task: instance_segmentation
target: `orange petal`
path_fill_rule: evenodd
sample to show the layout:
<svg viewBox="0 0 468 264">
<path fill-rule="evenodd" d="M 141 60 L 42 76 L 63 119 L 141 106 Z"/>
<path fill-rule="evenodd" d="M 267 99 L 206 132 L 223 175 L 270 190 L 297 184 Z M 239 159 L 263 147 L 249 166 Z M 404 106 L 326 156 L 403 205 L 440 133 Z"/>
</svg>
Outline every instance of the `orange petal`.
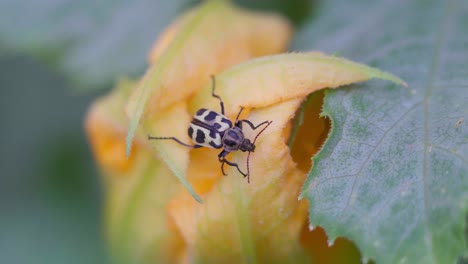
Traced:
<svg viewBox="0 0 468 264">
<path fill-rule="evenodd" d="M 108 95 L 99 99 L 90 107 L 85 123 L 85 128 L 89 138 L 94 155 L 100 166 L 108 173 L 114 175 L 120 174 L 125 175 L 130 168 L 134 160 L 125 158 L 125 142 L 122 138 L 125 134 L 128 124 L 123 107 L 128 98 L 129 92 L 134 83 L 128 80 L 122 80 L 114 91 Z"/>
<path fill-rule="evenodd" d="M 168 114 L 165 109 L 170 107 L 178 102 L 187 102 L 188 97 L 197 91 L 208 79 L 210 75 L 215 74 L 232 65 L 256 56 L 281 52 L 286 48 L 291 36 L 291 29 L 287 21 L 277 15 L 257 13 L 238 8 L 225 1 L 207 1 L 199 7 L 186 13 L 169 28 L 153 50 L 150 60 L 154 62 L 145 75 L 129 100 L 127 108 L 131 121 L 127 138 L 127 155 L 129 151 L 134 133 L 146 106 L 149 114 L 143 122 L 145 130 L 156 136 L 171 136 L 185 134 L 189 123 L 184 121 L 185 117 L 173 115 L 172 120 L 177 120 L 186 127 L 181 128 L 167 124 L 159 119 Z M 188 149 L 182 150 L 174 143 L 163 147 L 160 142 L 154 141 L 150 143 L 154 145 L 173 172 L 189 190 L 197 200 L 200 200 L 189 183 L 184 179 L 188 161 Z M 170 149 L 173 145 L 178 154 L 170 155 Z M 165 134 L 164 130 L 170 132 Z"/>
<path fill-rule="evenodd" d="M 217 76 L 217 93 L 221 94 L 230 117 L 236 116 L 240 106 L 247 106 L 245 117 L 255 125 L 267 120 L 274 121 L 260 136 L 256 142 L 256 150 L 251 154 L 250 165 L 251 181 L 250 185 L 232 166 L 225 169 L 230 176 L 221 178 L 205 196 L 205 205 L 200 205 L 186 199 L 179 198 L 171 203 L 169 211 L 184 238 L 188 244 L 188 251 L 194 254 L 194 258 L 202 262 L 221 262 L 225 261 L 244 262 L 293 261 L 307 259 L 306 254 L 299 243 L 300 232 L 306 219 L 307 209 L 303 202 L 297 200 L 306 174 L 297 167 L 292 158 L 287 143 L 290 131 L 290 122 L 303 99 L 311 92 L 327 87 L 334 87 L 375 77 L 400 82 L 398 78 L 366 66 L 323 54 L 311 53 L 307 54 L 287 54 L 252 60 L 234 67 Z M 192 111 L 203 106 L 218 109 L 219 103 L 210 97 L 211 86 L 207 85 L 194 99 L 190 107 Z M 232 152 L 229 158 L 241 166 L 241 170 L 246 171 L 246 153 Z M 254 139 L 259 130 L 253 131 L 246 126 L 244 132 L 247 138 Z M 220 168 L 206 167 L 207 172 Z"/>
<path fill-rule="evenodd" d="M 159 112 L 156 117 L 149 117 L 144 120 L 143 127 L 148 133 L 148 135 L 158 137 L 174 137 L 186 144 L 193 145 L 187 134 L 187 128 L 191 118 L 187 112 L 185 102 L 181 102 Z M 150 140 L 152 141 L 147 143 L 150 144 L 156 148 L 158 157 L 167 164 L 167 165 L 197 201 L 201 202 L 200 197 L 195 192 L 192 187 L 185 179 L 186 174 L 189 162 L 189 152 L 190 148 L 183 146 L 172 140 Z"/>
<path fill-rule="evenodd" d="M 168 30 L 161 43 L 156 48 L 150 59 L 154 62 L 143 77 L 137 88 L 133 93 L 127 107 L 127 112 L 131 121 L 127 139 L 127 156 L 129 153 L 134 133 L 142 115 L 146 112 L 157 114 L 161 110 L 177 102 L 185 100 L 189 96 L 193 94 L 208 80 L 210 75 L 216 74 L 230 66 L 253 57 L 282 52 L 288 44 L 291 36 L 291 28 L 288 22 L 280 16 L 249 11 L 233 6 L 227 1 L 205 1 L 202 5 L 189 12 L 182 18 L 177 21 L 175 27 Z"/>
<path fill-rule="evenodd" d="M 180 188 L 180 184 L 163 162 L 155 158 L 149 147 L 146 137 L 140 133 L 137 133 L 137 142 L 134 153 L 130 159 L 126 159 L 124 146 L 126 129 L 128 124 L 124 111 L 124 105 L 127 101 L 130 90 L 135 83 L 128 81 L 122 81 L 112 92 L 95 102 L 92 106 L 86 118 L 86 130 L 99 167 L 104 174 L 103 181 L 106 193 L 105 206 L 106 211 L 105 216 L 108 237 L 111 247 L 113 257 L 117 260 L 127 263 L 142 263 L 142 259 L 151 258 L 173 262 L 183 242 L 181 237 L 174 236 L 173 231 L 167 228 L 168 224 L 165 212 L 167 203 Z"/>
<path fill-rule="evenodd" d="M 252 178 L 250 184 L 234 169 L 227 169 L 229 176 L 221 178 L 205 197 L 205 205 L 196 204 L 193 200 L 181 199 L 171 202 L 170 213 L 188 244 L 188 251 L 193 253 L 195 258 L 203 262 L 244 262 L 251 259 L 257 262 L 280 261 L 290 261 L 307 257 L 299 244 L 299 234 L 306 217 L 306 208 L 303 203 L 296 200 L 306 174 L 297 169 L 291 157 L 284 136 L 284 130 L 300 104 L 300 98 L 269 107 L 252 111 L 249 120 L 256 124 L 266 120 L 275 120 L 258 139 L 256 143 L 257 147 L 250 160 L 250 166 Z M 232 153 L 233 160 L 239 163 L 245 171 L 245 153 Z M 247 137 L 252 138 L 256 131 L 246 132 Z M 216 168 L 206 168 L 211 170 Z"/>
<path fill-rule="evenodd" d="M 243 116 L 249 112 L 249 107 L 265 107 L 296 98 L 304 98 L 310 93 L 328 87 L 335 87 L 372 78 L 378 78 L 390 80 L 396 82 L 403 83 L 400 79 L 387 73 L 356 63 L 343 59 L 315 52 L 311 53 L 274 55 L 251 60 L 233 67 L 218 75 L 215 81 L 216 93 L 220 95 L 224 102 L 227 114 L 231 119 L 236 116 L 241 106 L 247 107 Z M 219 101 L 211 96 L 212 86 L 211 81 L 191 102 L 189 108 L 192 113 L 203 107 L 219 110 Z"/>
<path fill-rule="evenodd" d="M 165 35 L 160 40 L 152 52 L 151 59 L 154 63 L 148 70 L 137 89 L 132 95 L 128 107 L 131 116 L 146 85 L 150 86 L 152 94 L 148 104 L 148 111 L 153 113 L 185 98 L 192 94 L 209 80 L 209 76 L 216 74 L 228 67 L 254 57 L 281 52 L 285 50 L 290 40 L 291 34 L 291 28 L 288 22 L 280 16 L 249 11 L 232 5 L 227 1 L 207 1 L 195 10 L 189 11 L 185 16 L 177 20 L 175 24 L 167 30 Z"/>
<path fill-rule="evenodd" d="M 376 78 L 392 81 L 396 83 L 406 85 L 403 81 L 392 75 L 371 67 L 344 59 L 316 52 L 308 53 L 294 53 L 274 55 L 253 59 L 230 68 L 216 77 L 216 91 L 225 101 L 226 112 L 231 115 L 239 111 L 239 106 L 250 107 L 262 107 L 295 98 L 302 98 L 315 91 L 326 88 L 335 88 L 344 85 Z M 197 95 L 190 107 L 190 111 L 203 107 L 216 107 L 216 101 L 210 99 L 211 84 L 207 84 Z"/>
<path fill-rule="evenodd" d="M 309 172 L 312 166 L 311 156 L 312 158 L 323 145 L 328 135 L 331 123 L 329 119 L 320 116 L 321 110 L 323 103 L 324 91 L 319 91 L 308 96 L 308 97 L 296 114 L 294 122 L 294 130 L 289 138 L 288 144 L 291 150 L 291 154 L 299 169 L 305 173 Z"/>
</svg>

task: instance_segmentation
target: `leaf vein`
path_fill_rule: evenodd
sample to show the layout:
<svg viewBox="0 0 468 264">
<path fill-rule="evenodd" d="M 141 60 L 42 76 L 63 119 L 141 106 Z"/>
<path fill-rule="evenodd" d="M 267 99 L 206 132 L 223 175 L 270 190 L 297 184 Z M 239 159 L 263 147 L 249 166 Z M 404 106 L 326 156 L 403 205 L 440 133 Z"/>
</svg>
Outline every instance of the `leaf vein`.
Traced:
<svg viewBox="0 0 468 264">
<path fill-rule="evenodd" d="M 328 177 L 322 180 L 317 182 L 315 186 L 316 187 L 317 187 L 321 184 L 325 183 L 331 180 L 338 179 L 353 177 L 357 176 L 355 175 L 357 174 L 349 174 L 351 175 L 346 175 L 334 176 Z"/>
<path fill-rule="evenodd" d="M 463 156 L 458 153 L 454 152 L 454 151 L 442 146 L 438 145 L 431 144 L 433 145 L 430 146 L 434 149 L 437 149 L 453 155 L 459 159 L 466 165 L 468 165 L 468 160 Z"/>
<path fill-rule="evenodd" d="M 364 145 L 368 146 L 373 148 L 377 146 L 370 144 L 366 142 L 359 141 L 350 139 L 348 138 L 344 138 L 343 136 L 342 140 L 350 143 Z"/>
<path fill-rule="evenodd" d="M 423 212 L 424 216 L 424 223 L 426 231 L 424 234 L 430 236 L 424 240 L 428 247 L 428 253 L 429 251 L 433 260 L 435 259 L 433 249 L 432 236 L 429 225 L 429 203 L 428 199 L 430 192 L 428 189 L 428 159 L 430 143 L 429 142 L 429 114 L 430 100 L 435 81 L 435 73 L 439 70 L 442 48 L 444 44 L 445 35 L 448 24 L 448 20 L 451 16 L 454 1 L 452 0 L 446 4 L 447 7 L 442 15 L 441 23 L 434 40 L 434 45 L 429 72 L 428 81 L 426 91 L 424 98 L 424 139 L 423 172 L 424 204 Z"/>
<path fill-rule="evenodd" d="M 421 102 L 417 103 L 410 108 L 398 119 L 393 123 L 391 127 L 388 128 L 377 143 L 377 144 L 372 150 L 369 154 L 369 155 L 360 167 L 353 182 L 352 188 L 348 198 L 347 204 L 345 205 L 341 211 L 340 215 L 342 215 L 346 208 L 348 207 L 351 200 L 352 195 L 354 192 L 355 186 L 364 168 L 367 164 L 369 160 L 373 157 L 373 155 L 378 148 L 384 141 L 384 140 L 389 133 L 391 131 L 410 113 L 423 103 L 423 101 L 419 101 Z"/>
<path fill-rule="evenodd" d="M 371 220 L 378 216 L 379 216 L 383 209 L 387 208 L 387 205 L 391 203 L 395 197 L 399 194 L 401 194 L 402 190 L 406 189 L 413 184 L 418 184 L 416 183 L 421 182 L 421 180 L 417 180 L 411 182 L 403 183 L 387 194 L 386 197 L 387 197 L 381 206 L 377 206 L 376 209 L 369 211 L 367 215 L 372 215 L 367 219 Z"/>
<path fill-rule="evenodd" d="M 410 38 L 403 40 L 394 42 L 390 42 L 376 50 L 375 52 L 366 57 L 363 61 L 368 62 L 384 57 L 384 58 L 388 58 L 390 52 L 394 51 L 395 50 L 404 48 L 411 45 L 415 45 L 419 44 L 423 45 L 426 43 L 425 40 L 419 38 L 413 37 L 414 38 Z"/>
</svg>

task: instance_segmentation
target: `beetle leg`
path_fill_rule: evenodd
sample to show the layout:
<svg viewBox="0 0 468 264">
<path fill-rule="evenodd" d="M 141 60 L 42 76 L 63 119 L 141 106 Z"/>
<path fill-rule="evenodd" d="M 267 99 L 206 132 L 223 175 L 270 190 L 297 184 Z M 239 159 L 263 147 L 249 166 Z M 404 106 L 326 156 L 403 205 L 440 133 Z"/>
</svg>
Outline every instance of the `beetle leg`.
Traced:
<svg viewBox="0 0 468 264">
<path fill-rule="evenodd" d="M 233 167 L 236 167 L 239 172 L 245 177 L 249 176 L 248 175 L 240 170 L 240 169 L 237 163 L 234 163 L 229 161 L 225 159 L 223 159 L 223 164 L 225 163 Z"/>
<path fill-rule="evenodd" d="M 224 104 L 220 96 L 215 94 L 215 87 L 216 85 L 215 80 L 215 76 L 213 75 L 209 76 L 211 77 L 212 83 L 212 96 L 218 99 L 219 99 L 220 103 L 221 112 L 224 116 Z"/>
<path fill-rule="evenodd" d="M 195 148 L 199 148 L 204 146 L 198 145 L 191 145 L 184 143 L 178 139 L 174 137 L 153 137 L 149 135 L 148 136 L 148 140 L 173 140 L 182 145 L 186 147 Z"/>
<path fill-rule="evenodd" d="M 218 155 L 218 159 L 221 164 L 221 170 L 224 176 L 228 176 L 227 175 L 224 170 L 225 156 L 230 153 L 224 150 Z"/>
<path fill-rule="evenodd" d="M 226 157 L 230 152 L 224 150 L 218 155 L 218 159 L 221 163 L 221 169 L 224 176 L 226 176 L 227 175 L 224 170 L 224 163 L 228 164 L 229 166 L 236 167 L 239 172 L 245 177 L 248 175 L 241 171 L 237 163 L 234 163 L 227 160 Z"/>
</svg>

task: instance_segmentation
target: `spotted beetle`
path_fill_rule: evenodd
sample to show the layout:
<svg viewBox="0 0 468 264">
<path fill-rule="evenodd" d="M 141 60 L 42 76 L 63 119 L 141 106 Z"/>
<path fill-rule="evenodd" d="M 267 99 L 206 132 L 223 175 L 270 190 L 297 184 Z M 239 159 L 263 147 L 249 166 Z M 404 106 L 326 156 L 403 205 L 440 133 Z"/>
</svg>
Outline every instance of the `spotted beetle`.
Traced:
<svg viewBox="0 0 468 264">
<path fill-rule="evenodd" d="M 224 148 L 218 155 L 218 159 L 221 164 L 221 170 L 224 176 L 228 175 L 224 172 L 224 164 L 234 167 L 250 182 L 250 172 L 249 165 L 250 153 L 255 151 L 255 142 L 258 137 L 273 121 L 264 121 L 256 126 L 248 120 L 242 119 L 238 120 L 243 110 L 241 106 L 233 126 L 232 121 L 225 116 L 224 108 L 224 104 L 220 96 L 215 93 L 215 77 L 211 75 L 212 85 L 212 96 L 220 101 L 221 113 L 211 110 L 203 108 L 198 110 L 194 115 L 189 126 L 188 131 L 189 136 L 196 145 L 187 144 L 174 137 L 155 137 L 148 135 L 148 140 L 173 140 L 181 145 L 192 148 L 197 148 L 206 147 L 218 149 Z M 245 173 L 239 168 L 238 164 L 227 160 L 226 157 L 229 153 L 238 150 L 245 152 L 249 152 L 247 158 L 247 173 Z M 257 134 L 252 142 L 244 136 L 242 129 L 243 123 L 247 124 L 254 130 L 266 124 Z"/>
</svg>

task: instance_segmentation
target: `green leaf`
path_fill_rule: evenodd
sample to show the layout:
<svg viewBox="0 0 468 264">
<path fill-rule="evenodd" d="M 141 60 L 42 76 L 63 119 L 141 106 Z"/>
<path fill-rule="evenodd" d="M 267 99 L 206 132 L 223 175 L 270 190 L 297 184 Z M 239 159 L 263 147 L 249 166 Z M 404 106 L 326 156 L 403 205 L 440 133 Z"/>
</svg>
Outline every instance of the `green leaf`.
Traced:
<svg viewBox="0 0 468 264">
<path fill-rule="evenodd" d="M 0 5 L 1 14 L 0 19 L 0 41 L 1 53 L 10 52 L 24 52 L 33 54 L 38 57 L 52 62 L 58 70 L 65 73 L 68 77 L 80 83 L 80 89 L 89 90 L 111 83 L 120 75 L 135 75 L 142 72 L 144 68 L 148 51 L 160 32 L 170 21 L 186 4 L 188 0 L 164 1 L 151 1 L 145 0 L 131 1 L 84 1 L 48 0 L 44 1 L 26 0 L 17 1 L 3 1 Z"/>
<path fill-rule="evenodd" d="M 316 18 L 298 33 L 295 44 L 296 49 L 319 50 L 330 53 L 339 52 L 344 56 L 393 73 L 409 83 L 409 88 L 404 89 L 391 83 L 371 81 L 326 93 L 323 111 L 332 121 L 332 130 L 323 148 L 313 159 L 315 164 L 304 186 L 302 196 L 310 201 L 310 225 L 324 227 L 332 243 L 336 237 L 347 237 L 355 242 L 362 252 L 363 259 L 373 258 L 377 263 L 454 263 L 468 254 L 467 243 L 464 233 L 465 219 L 468 213 L 468 129 L 465 120 L 468 113 L 468 34 L 468 2 L 462 0 L 440 1 L 378 1 L 368 0 L 348 2 L 334 0 L 326 2 Z"/>
</svg>

